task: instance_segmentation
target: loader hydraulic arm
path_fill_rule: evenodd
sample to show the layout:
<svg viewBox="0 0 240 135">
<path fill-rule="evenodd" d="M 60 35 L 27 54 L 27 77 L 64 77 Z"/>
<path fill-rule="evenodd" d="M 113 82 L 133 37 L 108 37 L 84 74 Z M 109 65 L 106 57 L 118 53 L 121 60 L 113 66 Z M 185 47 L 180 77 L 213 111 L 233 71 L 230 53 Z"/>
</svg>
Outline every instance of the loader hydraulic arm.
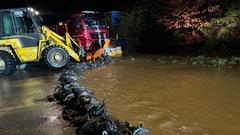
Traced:
<svg viewBox="0 0 240 135">
<path fill-rule="evenodd" d="M 57 43 L 61 43 L 62 45 L 62 43 L 66 45 L 71 47 L 73 45 L 77 46 L 78 47 L 79 47 L 77 43 L 72 39 L 68 33 L 66 33 L 66 37 L 65 38 L 59 35 L 51 30 L 47 27 L 46 26 L 42 26 L 42 30 L 45 36 L 46 36 L 46 40 L 52 39 L 57 41 Z"/>
<path fill-rule="evenodd" d="M 72 39 L 68 33 L 66 33 L 66 37 L 65 38 L 57 34 L 51 30 L 47 27 L 46 26 L 42 26 L 42 31 L 45 36 L 45 41 L 48 41 L 49 43 L 49 45 L 59 45 L 63 47 L 68 51 L 69 55 L 77 61 L 80 62 L 80 58 L 82 54 L 83 53 L 84 53 L 79 45 Z M 76 48 L 78 49 L 73 49 Z"/>
</svg>

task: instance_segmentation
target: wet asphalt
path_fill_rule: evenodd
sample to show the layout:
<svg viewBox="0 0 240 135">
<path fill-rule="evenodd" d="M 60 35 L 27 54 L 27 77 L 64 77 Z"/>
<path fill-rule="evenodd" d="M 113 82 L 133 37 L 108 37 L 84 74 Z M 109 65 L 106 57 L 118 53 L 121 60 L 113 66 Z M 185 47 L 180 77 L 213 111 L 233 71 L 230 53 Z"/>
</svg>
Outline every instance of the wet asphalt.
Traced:
<svg viewBox="0 0 240 135">
<path fill-rule="evenodd" d="M 67 128 L 67 123 L 62 120 L 61 113 L 61 108 L 54 103 L 49 103 L 46 97 L 53 91 L 56 84 L 59 73 L 57 72 L 50 72 L 45 66 L 39 66 L 27 71 L 19 71 L 8 77 L 2 78 L 0 80 L 0 134 L 3 135 L 53 135 L 74 134 Z"/>
</svg>

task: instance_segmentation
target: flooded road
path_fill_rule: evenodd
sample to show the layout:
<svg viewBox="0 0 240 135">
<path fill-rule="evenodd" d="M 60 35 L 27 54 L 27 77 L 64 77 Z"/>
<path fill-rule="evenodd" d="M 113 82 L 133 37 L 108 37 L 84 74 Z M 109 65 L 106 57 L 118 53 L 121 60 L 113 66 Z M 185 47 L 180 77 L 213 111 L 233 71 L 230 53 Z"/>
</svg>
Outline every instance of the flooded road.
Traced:
<svg viewBox="0 0 240 135">
<path fill-rule="evenodd" d="M 196 66 L 184 65 L 164 65 L 159 63 L 158 56 L 143 56 L 131 58 L 122 58 L 116 59 L 111 63 L 101 68 L 91 70 L 86 72 L 81 83 L 82 84 L 92 89 L 97 97 L 107 100 L 108 108 L 116 118 L 136 124 L 144 122 L 145 126 L 150 129 L 152 135 L 238 135 L 240 131 L 240 70 L 236 69 L 227 69 L 205 68 Z M 7 79 L 1 80 L 0 85 L 0 131 L 4 134 L 44 134 L 42 135 L 53 134 L 61 135 L 68 134 L 72 134 L 63 130 L 62 122 L 59 117 L 58 108 L 47 102 L 42 100 L 54 89 L 59 73 L 47 73 L 45 69 L 41 71 L 19 72 Z"/>
<path fill-rule="evenodd" d="M 36 68 L 36 71 L 21 71 L 16 73 L 8 78 L 1 78 L 0 85 L 0 134 L 3 135 L 62 135 L 66 132 L 63 130 L 64 124 L 60 116 L 61 116 L 60 108 L 53 103 L 49 103 L 46 99 L 47 95 L 54 89 L 57 79 L 58 74 L 51 74 L 45 69 L 41 69 Z"/>
</svg>

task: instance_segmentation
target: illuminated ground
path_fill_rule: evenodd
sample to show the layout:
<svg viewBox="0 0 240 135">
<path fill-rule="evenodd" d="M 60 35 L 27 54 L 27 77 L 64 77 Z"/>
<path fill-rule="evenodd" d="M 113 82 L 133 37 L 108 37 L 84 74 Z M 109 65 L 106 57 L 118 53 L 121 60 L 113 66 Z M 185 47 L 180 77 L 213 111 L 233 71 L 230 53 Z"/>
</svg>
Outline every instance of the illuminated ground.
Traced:
<svg viewBox="0 0 240 135">
<path fill-rule="evenodd" d="M 29 72 L 22 71 L 15 74 L 9 78 L 2 79 L 0 83 L 1 88 L 0 89 L 0 130 L 2 135 L 14 135 L 18 134 L 25 135 L 31 135 L 35 134 L 42 135 L 61 135 L 66 133 L 64 132 L 69 132 L 66 134 L 71 134 L 71 130 L 67 130 L 65 123 L 61 118 L 61 112 L 60 108 L 52 103 L 49 103 L 46 98 L 50 91 L 54 89 L 56 83 L 57 73 L 56 76 L 49 74 L 46 70 L 41 71 L 37 71 Z"/>
</svg>

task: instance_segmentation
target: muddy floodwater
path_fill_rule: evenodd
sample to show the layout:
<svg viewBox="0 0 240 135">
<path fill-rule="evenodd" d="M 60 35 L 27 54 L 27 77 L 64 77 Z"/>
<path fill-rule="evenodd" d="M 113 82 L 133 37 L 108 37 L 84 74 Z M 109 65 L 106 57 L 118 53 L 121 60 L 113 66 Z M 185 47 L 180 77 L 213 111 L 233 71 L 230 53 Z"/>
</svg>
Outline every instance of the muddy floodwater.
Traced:
<svg viewBox="0 0 240 135">
<path fill-rule="evenodd" d="M 90 70 L 85 73 L 81 84 L 86 86 L 92 89 L 97 97 L 102 99 L 106 99 L 110 112 L 117 118 L 121 120 L 136 124 L 144 122 L 145 126 L 150 129 L 153 135 L 240 135 L 240 69 L 226 69 L 210 68 L 187 65 L 162 65 L 158 60 L 158 56 L 135 56 L 137 57 L 117 58 L 111 63 L 101 68 Z M 66 126 L 61 119 L 60 108 L 56 107 L 53 103 L 48 103 L 43 99 L 54 89 L 59 73 L 53 73 L 41 68 L 35 68 L 35 70 L 18 72 L 8 78 L 0 80 L 0 134 L 8 135 L 23 134 L 21 135 L 41 134 L 45 135 L 54 134 L 59 135 L 74 134 L 65 130 Z"/>
</svg>

